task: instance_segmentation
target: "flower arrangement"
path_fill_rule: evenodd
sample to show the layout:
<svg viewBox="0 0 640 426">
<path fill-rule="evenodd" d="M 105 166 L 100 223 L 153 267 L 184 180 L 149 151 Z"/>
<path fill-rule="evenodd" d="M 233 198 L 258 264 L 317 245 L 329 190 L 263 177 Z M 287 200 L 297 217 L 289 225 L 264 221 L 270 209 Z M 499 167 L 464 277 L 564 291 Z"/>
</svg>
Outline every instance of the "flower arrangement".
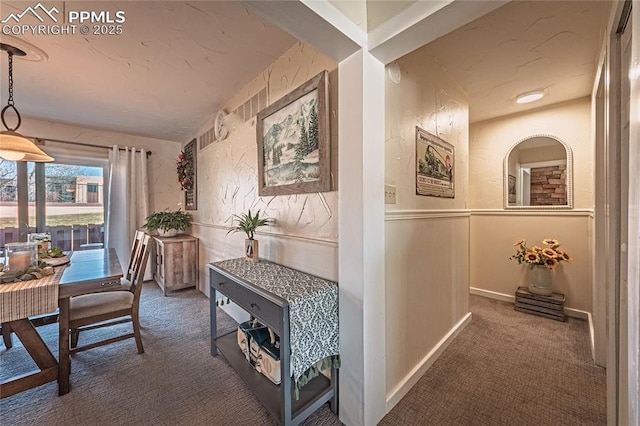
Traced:
<svg viewBox="0 0 640 426">
<path fill-rule="evenodd" d="M 187 191 L 193 189 L 194 181 L 193 183 L 194 175 L 194 171 L 193 162 L 190 156 L 187 156 L 183 150 L 178 156 L 176 164 L 177 166 L 178 180 L 180 184 L 183 191 Z"/>
<path fill-rule="evenodd" d="M 517 260 L 519 265 L 523 263 L 528 264 L 531 269 L 537 265 L 544 266 L 551 270 L 558 266 L 563 261 L 570 262 L 572 258 L 567 252 L 559 249 L 560 245 L 559 240 L 547 238 L 542 241 L 544 247 L 535 246 L 527 247 L 525 239 L 518 241 L 513 245 L 517 247 L 516 254 L 512 255 L 509 259 Z"/>
</svg>

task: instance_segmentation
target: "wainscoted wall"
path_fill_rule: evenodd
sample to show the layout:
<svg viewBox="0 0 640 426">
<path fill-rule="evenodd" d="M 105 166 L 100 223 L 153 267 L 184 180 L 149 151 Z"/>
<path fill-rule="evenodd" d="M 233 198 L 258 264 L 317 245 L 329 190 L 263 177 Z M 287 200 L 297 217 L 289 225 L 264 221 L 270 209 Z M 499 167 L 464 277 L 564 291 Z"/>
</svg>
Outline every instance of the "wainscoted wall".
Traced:
<svg viewBox="0 0 640 426">
<path fill-rule="evenodd" d="M 593 177 L 594 153 L 591 131 L 589 98 L 581 98 L 530 112 L 472 124 L 470 128 L 469 203 L 471 210 L 470 263 L 471 288 L 513 296 L 517 287 L 528 282 L 529 269 L 506 259 L 515 252 L 512 244 L 525 237 L 530 245 L 540 245 L 543 238 L 559 238 L 563 248 L 573 256 L 572 264 L 564 264 L 555 271 L 553 280 L 554 290 L 566 293 L 566 307 L 592 312 L 592 261 L 594 186 Z M 548 134 L 558 137 L 571 147 L 573 154 L 574 210 L 516 212 L 503 210 L 503 163 L 505 155 L 514 143 L 534 134 Z"/>
<path fill-rule="evenodd" d="M 386 355 L 387 409 L 392 408 L 423 374 L 454 335 L 468 319 L 469 253 L 469 211 L 465 209 L 468 192 L 468 104 L 465 94 L 453 79 L 431 58 L 426 49 L 422 48 L 398 60 L 401 72 L 401 81 L 397 85 L 387 76 L 385 97 L 386 120 L 385 183 L 396 186 L 397 204 L 386 204 L 385 232 L 386 244 Z M 419 126 L 455 146 L 454 180 L 455 184 L 455 198 L 441 198 L 416 195 L 416 167 L 415 126 Z"/>
<path fill-rule="evenodd" d="M 386 215 L 385 232 L 387 251 L 386 259 L 387 299 L 386 305 L 387 383 L 388 409 L 396 404 L 417 381 L 449 342 L 448 333 L 460 331 L 456 326 L 465 320 L 469 311 L 468 304 L 469 260 L 468 256 L 469 238 L 469 212 L 461 211 L 420 210 L 406 215 L 401 212 Z"/>
<path fill-rule="evenodd" d="M 513 296 L 518 287 L 530 281 L 530 269 L 523 265 L 518 265 L 517 261 L 508 259 L 515 251 L 514 242 L 525 238 L 528 244 L 542 246 L 542 239 L 552 237 L 558 239 L 574 259 L 570 263 L 562 262 L 560 266 L 553 271 L 553 290 L 566 294 L 566 307 L 592 313 L 592 302 L 591 283 L 592 277 L 591 266 L 593 213 L 589 210 L 548 212 L 492 211 L 472 210 L 471 217 L 470 247 L 471 259 L 471 287 L 506 295 Z"/>
<path fill-rule="evenodd" d="M 329 279 L 337 281 L 338 275 L 338 191 L 319 193 L 264 197 L 258 197 L 256 129 L 255 110 L 254 117 L 245 122 L 236 115 L 229 115 L 225 122 L 230 129 L 229 136 L 221 141 L 215 141 L 198 152 L 198 210 L 193 212 L 195 220 L 191 233 L 200 239 L 200 290 L 209 295 L 207 264 L 214 261 L 242 256 L 245 233 L 226 234 L 233 224 L 231 215 L 261 209 L 261 214 L 273 219 L 273 225 L 261 228 L 257 235 L 260 257 Z M 271 104 L 323 70 L 330 70 L 332 137 L 332 161 L 337 165 L 337 117 L 335 107 L 337 103 L 337 82 L 336 75 L 337 63 L 302 43 L 296 43 L 282 56 L 225 104 L 225 111 L 232 111 L 265 88 L 267 93 L 267 103 Z M 213 126 L 213 117 L 192 136 L 197 138 Z M 337 176 L 333 172 L 334 186 Z"/>
</svg>

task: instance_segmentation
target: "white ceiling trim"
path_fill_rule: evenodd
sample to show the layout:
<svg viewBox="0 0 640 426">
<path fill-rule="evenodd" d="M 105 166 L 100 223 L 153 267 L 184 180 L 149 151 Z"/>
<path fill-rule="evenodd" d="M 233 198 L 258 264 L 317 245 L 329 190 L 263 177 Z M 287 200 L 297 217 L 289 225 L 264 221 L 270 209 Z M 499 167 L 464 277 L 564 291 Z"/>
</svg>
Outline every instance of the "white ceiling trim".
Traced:
<svg viewBox="0 0 640 426">
<path fill-rule="evenodd" d="M 339 29 L 343 24 L 347 27 L 346 17 L 334 7 L 335 11 L 333 15 L 329 13 L 329 7 L 321 8 L 322 13 L 327 13 L 327 19 L 323 18 L 320 14 L 301 1 L 270 1 L 248 0 L 243 2 L 248 7 L 255 13 L 307 44 L 317 49 L 327 55 L 339 61 L 347 58 L 360 49 L 361 45 Z M 352 34 L 359 34 L 352 29 L 347 31 Z"/>
<path fill-rule="evenodd" d="M 418 1 L 374 28 L 369 33 L 369 39 L 370 47 L 374 48 L 405 31 L 407 29 L 417 24 L 453 2 L 455 0 L 436 0 L 438 1 L 422 2 Z"/>
<path fill-rule="evenodd" d="M 348 37 L 354 42 L 363 47 L 367 45 L 368 41 L 368 33 L 359 27 L 332 4 L 327 0 L 299 0 L 305 5 Z"/>
<path fill-rule="evenodd" d="M 370 52 L 382 62 L 387 64 L 476 19 L 490 12 L 507 3 L 509 0 L 476 1 L 456 0 L 448 1 L 427 2 L 421 1 L 417 2 L 374 29 L 369 34 L 369 44 Z"/>
</svg>

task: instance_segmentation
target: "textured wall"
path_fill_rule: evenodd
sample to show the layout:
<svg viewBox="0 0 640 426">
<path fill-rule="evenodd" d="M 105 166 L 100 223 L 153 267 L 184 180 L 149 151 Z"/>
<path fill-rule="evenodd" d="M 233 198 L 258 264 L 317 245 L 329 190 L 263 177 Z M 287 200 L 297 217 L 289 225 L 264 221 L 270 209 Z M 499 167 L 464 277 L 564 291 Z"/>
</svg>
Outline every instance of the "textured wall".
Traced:
<svg viewBox="0 0 640 426">
<path fill-rule="evenodd" d="M 397 204 L 388 204 L 385 225 L 386 251 L 386 350 L 387 396 L 392 401 L 405 390 L 426 356 L 468 311 L 468 267 L 469 217 L 465 209 L 468 190 L 468 104 L 464 92 L 433 60 L 423 48 L 398 60 L 402 75 L 400 83 L 395 85 L 387 76 L 386 87 L 386 123 L 385 182 L 397 186 Z M 415 195 L 415 182 L 415 126 L 419 126 L 455 146 L 455 199 Z"/>
<path fill-rule="evenodd" d="M 333 280 L 337 280 L 338 191 L 280 196 L 259 197 L 257 187 L 257 153 L 255 117 L 244 123 L 237 116 L 229 115 L 226 122 L 230 129 L 229 136 L 224 140 L 214 142 L 198 152 L 198 210 L 194 212 L 195 222 L 192 233 L 200 239 L 200 289 L 208 294 L 206 280 L 208 276 L 207 263 L 227 258 L 242 257 L 244 233 L 225 235 L 232 224 L 232 215 L 258 209 L 273 221 L 273 225 L 261 228 L 257 235 L 260 257 L 274 261 Z M 281 57 L 226 103 L 226 110 L 231 112 L 266 86 L 269 105 L 323 70 L 330 70 L 331 100 L 336 100 L 336 63 L 303 43 L 297 43 Z M 337 165 L 337 143 L 336 132 L 332 131 L 332 149 L 333 163 Z M 200 135 L 211 128 L 214 120 L 208 120 L 193 137 Z M 335 108 L 331 105 L 332 129 L 337 129 Z M 334 185 L 337 177 L 333 172 Z"/>
<path fill-rule="evenodd" d="M 471 209 L 490 209 L 491 211 L 472 211 L 470 246 L 470 263 L 471 287 L 513 296 L 517 287 L 528 282 L 528 269 L 507 259 L 513 252 L 512 244 L 525 237 L 532 245 L 540 245 L 542 238 L 557 238 L 574 258 L 571 264 L 563 264 L 554 274 L 553 289 L 567 294 L 566 307 L 591 312 L 592 249 L 593 225 L 591 210 L 594 205 L 594 190 L 593 175 L 594 153 L 590 131 L 590 102 L 588 97 L 531 112 L 472 124 L 470 130 L 470 164 L 469 205 Z M 548 134 L 558 137 L 571 147 L 573 155 L 574 207 L 583 211 L 527 212 L 503 211 L 503 161 L 508 150 L 515 142 L 536 134 Z M 487 257 L 488 251 L 494 254 Z"/>
<path fill-rule="evenodd" d="M 474 209 L 503 209 L 503 164 L 506 153 L 516 142 L 537 134 L 548 134 L 557 137 L 570 146 L 573 153 L 574 195 L 574 208 L 594 208 L 594 187 L 593 183 L 594 151 L 591 138 L 590 109 L 589 97 L 576 100 L 544 108 L 528 113 L 509 116 L 503 118 L 474 123 L 470 127 L 469 155 L 471 160 L 469 166 L 469 206 Z"/>
<path fill-rule="evenodd" d="M 150 200 L 149 211 L 161 211 L 167 208 L 177 209 L 182 201 L 182 195 L 177 179 L 175 164 L 181 145 L 176 142 L 131 135 L 101 130 L 90 129 L 71 125 L 29 118 L 24 120 L 20 129 L 23 134 L 38 137 L 73 141 L 111 147 L 113 145 L 136 147 L 152 151 L 148 161 L 148 171 Z M 93 156 L 102 156 L 108 159 L 108 151 L 101 149 L 93 149 L 65 144 L 51 144 L 60 153 L 68 155 Z"/>
</svg>

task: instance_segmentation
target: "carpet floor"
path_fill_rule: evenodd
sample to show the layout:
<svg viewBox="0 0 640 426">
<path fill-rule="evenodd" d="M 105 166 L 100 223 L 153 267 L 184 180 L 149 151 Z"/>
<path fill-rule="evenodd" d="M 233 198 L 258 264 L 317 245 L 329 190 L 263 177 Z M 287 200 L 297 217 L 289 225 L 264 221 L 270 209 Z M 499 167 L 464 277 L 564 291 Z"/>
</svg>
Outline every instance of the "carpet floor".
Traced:
<svg viewBox="0 0 640 426">
<path fill-rule="evenodd" d="M 606 383 L 605 370 L 594 365 L 591 357 L 590 340 L 587 322 L 571 318 L 566 323 L 514 311 L 513 304 L 471 295 L 470 302 L 473 319 L 403 399 L 387 415 L 379 425 L 489 425 L 493 426 L 562 425 L 606 425 Z"/>
<path fill-rule="evenodd" d="M 277 424 L 222 356 L 209 356 L 209 300 L 197 290 L 179 291 L 165 298 L 153 282 L 145 284 L 141 300 L 141 323 L 145 353 L 138 356 L 133 338 L 72 355 L 71 393 L 58 398 L 55 382 L 0 400 L 0 425 L 84 425 L 273 425 Z M 516 312 L 511 305 L 471 295 L 472 321 L 451 344 L 418 383 L 382 421 L 383 425 L 606 425 L 605 382 L 604 370 L 594 366 L 590 358 L 589 337 L 585 322 L 571 319 L 563 323 Z M 35 366 L 16 337 L 11 350 L 0 349 L 0 380 L 31 371 Z M 305 425 L 341 425 L 326 404 L 306 421 Z M 57 355 L 57 323 L 37 328 L 53 353 Z M 217 317 L 220 330 L 232 330 L 238 325 L 218 308 Z M 81 333 L 81 343 L 89 342 L 107 329 Z"/>
<path fill-rule="evenodd" d="M 222 356 L 210 357 L 209 318 L 209 300 L 195 289 L 171 293 L 170 297 L 164 297 L 155 282 L 144 283 L 141 299 L 141 331 L 145 353 L 138 356 L 134 339 L 130 339 L 72 355 L 71 392 L 61 397 L 57 397 L 57 383 L 53 382 L 0 400 L 0 425 L 5 426 L 35 425 L 44 426 L 96 425 L 277 425 L 276 421 L 261 404 Z M 0 381 L 18 374 L 31 372 L 35 366 L 18 339 L 13 336 L 14 347 L 7 351 L 2 344 L 0 352 Z M 325 405 L 306 421 L 305 425 L 340 425 L 338 419 Z M 37 328 L 53 354 L 57 357 L 57 323 Z M 96 335 L 117 332 L 116 327 L 130 329 L 130 324 L 80 333 L 80 345 L 96 340 Z M 224 311 L 217 309 L 218 331 L 233 330 L 238 326 Z"/>
</svg>

